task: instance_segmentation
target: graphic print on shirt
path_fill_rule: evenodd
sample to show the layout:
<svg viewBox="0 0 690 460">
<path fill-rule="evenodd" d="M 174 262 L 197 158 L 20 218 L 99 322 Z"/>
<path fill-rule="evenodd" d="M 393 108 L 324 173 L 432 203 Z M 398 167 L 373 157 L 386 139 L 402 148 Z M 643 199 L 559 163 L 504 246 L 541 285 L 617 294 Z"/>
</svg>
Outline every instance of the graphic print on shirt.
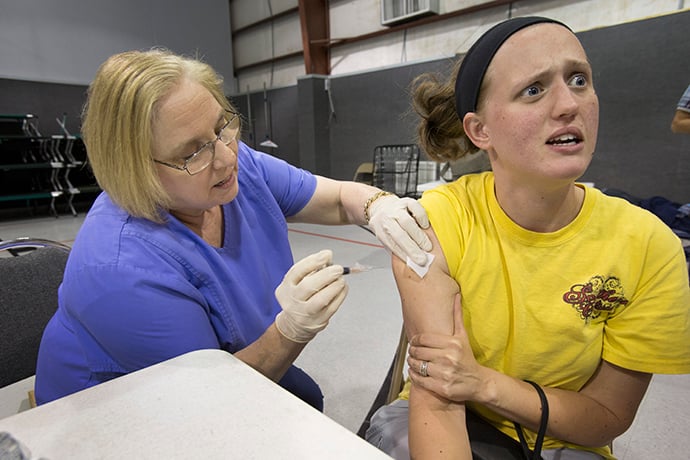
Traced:
<svg viewBox="0 0 690 460">
<path fill-rule="evenodd" d="M 619 279 L 615 277 L 606 277 L 599 275 L 592 277 L 589 281 L 583 284 L 575 284 L 563 296 L 564 302 L 571 305 L 579 314 L 580 318 L 588 322 L 589 320 L 598 318 L 603 312 L 613 312 L 617 307 L 626 305 L 630 302 L 624 297 L 623 288 Z"/>
</svg>

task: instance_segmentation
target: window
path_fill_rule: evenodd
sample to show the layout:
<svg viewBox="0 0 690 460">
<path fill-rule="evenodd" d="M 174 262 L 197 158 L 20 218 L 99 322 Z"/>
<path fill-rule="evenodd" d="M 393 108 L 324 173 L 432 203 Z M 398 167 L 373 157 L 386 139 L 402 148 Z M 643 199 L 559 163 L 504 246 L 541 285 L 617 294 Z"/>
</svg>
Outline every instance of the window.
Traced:
<svg viewBox="0 0 690 460">
<path fill-rule="evenodd" d="M 412 20 L 424 16 L 431 14 L 438 14 L 439 10 L 438 0 L 381 0 L 381 24 L 389 26 Z"/>
</svg>

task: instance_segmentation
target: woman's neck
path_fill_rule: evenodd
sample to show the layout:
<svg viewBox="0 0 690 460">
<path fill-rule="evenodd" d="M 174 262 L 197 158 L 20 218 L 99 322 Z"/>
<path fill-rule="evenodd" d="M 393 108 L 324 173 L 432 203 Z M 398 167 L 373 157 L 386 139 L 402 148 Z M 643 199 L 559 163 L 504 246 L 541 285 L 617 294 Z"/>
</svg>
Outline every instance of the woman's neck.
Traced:
<svg viewBox="0 0 690 460">
<path fill-rule="evenodd" d="M 504 191 L 499 185 L 495 186 L 496 198 L 503 211 L 516 223 L 527 230 L 544 233 L 554 232 L 570 224 L 577 216 L 581 209 L 584 202 L 585 193 L 584 189 L 571 183 L 564 188 L 545 192 L 541 190 L 529 187 L 519 188 L 508 188 Z"/>
<path fill-rule="evenodd" d="M 175 216 L 181 222 L 196 234 L 213 246 L 218 247 L 222 247 L 223 221 L 223 214 L 220 206 L 216 206 L 197 214 L 186 213 L 183 211 L 171 211 L 171 214 Z"/>
</svg>

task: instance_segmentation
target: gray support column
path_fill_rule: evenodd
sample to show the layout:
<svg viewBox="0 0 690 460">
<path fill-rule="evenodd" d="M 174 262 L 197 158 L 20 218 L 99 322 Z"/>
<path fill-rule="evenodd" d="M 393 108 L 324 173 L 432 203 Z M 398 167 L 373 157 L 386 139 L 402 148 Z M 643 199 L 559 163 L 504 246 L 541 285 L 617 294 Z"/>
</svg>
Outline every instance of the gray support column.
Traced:
<svg viewBox="0 0 690 460">
<path fill-rule="evenodd" d="M 330 106 L 326 89 L 327 76 L 319 75 L 308 75 L 299 79 L 297 83 L 298 89 L 298 103 L 297 107 L 299 132 L 299 166 L 316 174 L 328 177 L 331 175 L 331 163 L 329 122 Z"/>
</svg>

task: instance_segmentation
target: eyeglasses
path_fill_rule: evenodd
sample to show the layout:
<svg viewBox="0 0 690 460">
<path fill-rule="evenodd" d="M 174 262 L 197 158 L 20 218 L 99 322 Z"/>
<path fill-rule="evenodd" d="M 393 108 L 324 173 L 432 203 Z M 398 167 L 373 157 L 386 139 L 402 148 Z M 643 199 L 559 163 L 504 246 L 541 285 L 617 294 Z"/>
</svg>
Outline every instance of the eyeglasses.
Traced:
<svg viewBox="0 0 690 460">
<path fill-rule="evenodd" d="M 226 146 L 232 143 L 239 134 L 241 121 L 238 113 L 225 109 L 229 116 L 228 121 L 223 125 L 215 139 L 206 143 L 198 150 L 186 158 L 182 166 L 154 159 L 152 161 L 174 169 L 186 171 L 190 175 L 194 175 L 199 173 L 208 167 L 215 160 L 215 145 L 219 140 Z"/>
</svg>

